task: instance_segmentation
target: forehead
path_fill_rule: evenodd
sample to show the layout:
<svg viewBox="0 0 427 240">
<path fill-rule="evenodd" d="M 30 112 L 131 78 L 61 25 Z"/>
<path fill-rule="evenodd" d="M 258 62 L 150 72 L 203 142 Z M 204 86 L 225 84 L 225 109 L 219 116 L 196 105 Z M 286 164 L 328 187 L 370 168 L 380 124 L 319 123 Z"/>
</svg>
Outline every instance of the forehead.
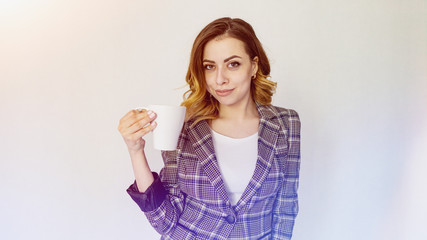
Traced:
<svg viewBox="0 0 427 240">
<path fill-rule="evenodd" d="M 248 56 L 245 49 L 245 43 L 242 41 L 235 38 L 229 37 L 222 38 L 216 38 L 208 42 L 205 46 L 203 54 L 203 59 L 208 59 L 212 60 L 219 59 L 224 59 L 229 57 L 233 55 L 237 55 L 243 57 Z"/>
</svg>

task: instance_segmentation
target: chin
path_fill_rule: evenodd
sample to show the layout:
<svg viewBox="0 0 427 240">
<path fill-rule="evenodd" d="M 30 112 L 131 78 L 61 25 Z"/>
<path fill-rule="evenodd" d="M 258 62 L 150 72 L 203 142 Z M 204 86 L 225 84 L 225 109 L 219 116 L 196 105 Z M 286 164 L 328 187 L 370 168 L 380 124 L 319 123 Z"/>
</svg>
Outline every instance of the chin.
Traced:
<svg viewBox="0 0 427 240">
<path fill-rule="evenodd" d="M 233 99 L 217 99 L 220 104 L 220 105 L 229 106 L 235 105 L 237 102 Z"/>
</svg>

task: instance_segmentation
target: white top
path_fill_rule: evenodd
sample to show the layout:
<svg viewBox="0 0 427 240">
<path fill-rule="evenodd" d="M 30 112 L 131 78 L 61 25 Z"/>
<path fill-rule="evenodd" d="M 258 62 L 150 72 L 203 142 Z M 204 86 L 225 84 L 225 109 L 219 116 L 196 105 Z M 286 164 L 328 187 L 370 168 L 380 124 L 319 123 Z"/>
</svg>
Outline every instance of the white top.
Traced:
<svg viewBox="0 0 427 240">
<path fill-rule="evenodd" d="M 236 139 L 222 135 L 212 130 L 212 135 L 215 151 L 223 181 L 224 181 L 231 204 L 236 205 L 253 175 L 255 169 L 258 153 L 258 132 L 248 137 Z"/>
</svg>

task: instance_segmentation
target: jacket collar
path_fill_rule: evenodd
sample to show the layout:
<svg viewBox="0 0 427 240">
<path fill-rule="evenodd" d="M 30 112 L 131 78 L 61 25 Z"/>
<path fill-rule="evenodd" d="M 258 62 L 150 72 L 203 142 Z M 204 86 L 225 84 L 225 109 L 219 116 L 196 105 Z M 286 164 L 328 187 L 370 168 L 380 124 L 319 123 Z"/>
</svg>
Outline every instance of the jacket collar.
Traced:
<svg viewBox="0 0 427 240">
<path fill-rule="evenodd" d="M 261 105 L 257 103 L 257 108 L 260 118 L 258 132 L 259 136 L 258 141 L 258 155 L 255 170 L 249 182 L 236 206 L 236 211 L 240 210 L 245 204 L 249 202 L 252 197 L 260 187 L 269 173 L 274 157 L 274 151 L 278 137 L 280 128 L 280 125 L 277 121 L 277 113 L 272 106 Z M 210 127 L 207 122 L 203 120 L 194 125 L 190 124 L 189 126 L 188 133 L 193 143 L 193 147 L 198 158 L 209 180 L 216 190 L 219 196 L 230 205 L 230 203 L 225 185 L 220 172 L 218 162 L 216 158 Z"/>
</svg>

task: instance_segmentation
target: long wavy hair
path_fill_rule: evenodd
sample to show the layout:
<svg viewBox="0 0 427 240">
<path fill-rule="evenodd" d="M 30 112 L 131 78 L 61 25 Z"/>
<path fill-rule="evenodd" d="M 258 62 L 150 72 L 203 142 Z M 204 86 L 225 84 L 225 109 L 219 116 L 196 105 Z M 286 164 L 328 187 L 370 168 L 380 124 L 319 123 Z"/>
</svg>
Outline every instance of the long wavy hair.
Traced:
<svg viewBox="0 0 427 240">
<path fill-rule="evenodd" d="M 262 46 L 251 25 L 244 21 L 238 18 L 231 18 L 228 17 L 215 20 L 207 25 L 198 35 L 194 41 L 191 53 L 189 66 L 186 77 L 186 81 L 189 86 L 189 90 L 184 93 L 184 100 L 181 105 L 187 107 L 186 120 L 192 120 L 196 123 L 202 120 L 216 119 L 219 114 L 219 102 L 207 91 L 203 65 L 203 55 L 205 46 L 209 41 L 222 36 L 235 38 L 242 41 L 245 45 L 245 49 L 250 58 L 258 57 L 258 70 L 255 78 L 251 80 L 251 86 L 250 90 L 252 99 L 257 103 L 263 105 L 270 105 L 274 93 L 277 85 L 276 83 L 268 79 L 270 76 L 270 66 L 269 61 Z"/>
</svg>

